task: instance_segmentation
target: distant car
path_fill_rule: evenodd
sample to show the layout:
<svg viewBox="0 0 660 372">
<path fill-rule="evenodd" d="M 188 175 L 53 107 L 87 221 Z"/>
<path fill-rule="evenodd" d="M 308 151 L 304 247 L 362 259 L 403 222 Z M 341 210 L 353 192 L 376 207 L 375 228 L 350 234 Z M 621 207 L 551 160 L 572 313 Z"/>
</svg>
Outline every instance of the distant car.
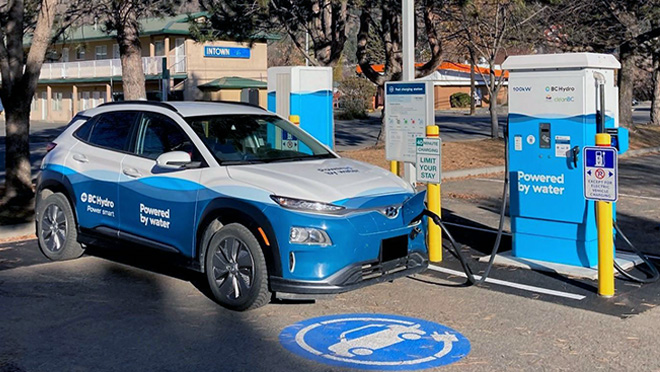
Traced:
<svg viewBox="0 0 660 372">
<path fill-rule="evenodd" d="M 214 299 L 222 305 L 235 310 L 248 310 L 268 303 L 273 292 L 311 295 L 342 292 L 420 272 L 429 264 L 421 216 L 424 206 L 424 193 L 417 193 L 411 185 L 382 168 L 348 159 L 343 159 L 297 126 L 262 108 L 238 103 L 182 102 L 139 102 L 110 103 L 79 113 L 61 135 L 48 146 L 37 184 L 36 231 L 41 252 L 52 260 L 72 259 L 82 255 L 86 246 L 119 246 L 155 248 L 178 260 L 186 267 L 205 274 Z M 153 253 L 154 262 L 164 258 Z"/>
<path fill-rule="evenodd" d="M 639 101 L 635 99 L 632 100 L 632 105 L 635 106 L 639 104 Z"/>
<path fill-rule="evenodd" d="M 417 340 L 427 333 L 419 329 L 421 325 L 417 324 L 412 326 L 376 324 L 371 324 L 343 332 L 340 336 L 340 342 L 329 347 L 328 349 L 337 355 L 348 357 L 371 355 L 374 351 L 388 347 L 407 340 Z M 372 333 L 351 339 L 348 339 L 348 335 L 370 328 L 375 328 L 380 330 Z"/>
</svg>

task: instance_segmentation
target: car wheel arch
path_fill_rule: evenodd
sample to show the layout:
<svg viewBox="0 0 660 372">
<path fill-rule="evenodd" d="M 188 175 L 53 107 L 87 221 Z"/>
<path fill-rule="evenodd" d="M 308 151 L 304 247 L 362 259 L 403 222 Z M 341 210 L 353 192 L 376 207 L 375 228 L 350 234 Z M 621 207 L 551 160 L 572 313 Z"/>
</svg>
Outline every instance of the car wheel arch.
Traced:
<svg viewBox="0 0 660 372">
<path fill-rule="evenodd" d="M 196 235 L 196 251 L 195 255 L 196 259 L 203 271 L 205 270 L 203 265 L 207 248 L 213 234 L 223 226 L 232 223 L 240 223 L 250 230 L 262 247 L 264 254 L 269 275 L 281 275 L 282 267 L 279 256 L 279 247 L 271 224 L 268 219 L 260 209 L 248 203 L 234 199 L 220 198 L 212 201 L 205 209 L 200 218 Z M 262 236 L 259 228 L 263 231 L 266 239 Z"/>
</svg>

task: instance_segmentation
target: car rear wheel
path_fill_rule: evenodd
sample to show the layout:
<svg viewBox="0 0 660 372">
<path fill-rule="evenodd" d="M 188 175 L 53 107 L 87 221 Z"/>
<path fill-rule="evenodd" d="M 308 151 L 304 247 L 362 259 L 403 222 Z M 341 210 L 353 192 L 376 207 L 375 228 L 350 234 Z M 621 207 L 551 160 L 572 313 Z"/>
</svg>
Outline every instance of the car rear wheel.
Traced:
<svg viewBox="0 0 660 372">
<path fill-rule="evenodd" d="M 37 211 L 36 231 L 41 252 L 48 258 L 55 261 L 74 259 L 79 257 L 84 253 L 84 249 L 77 241 L 77 232 L 75 220 L 71 206 L 67 198 L 62 193 L 53 193 L 40 200 L 38 204 Z"/>
<path fill-rule="evenodd" d="M 255 309 L 268 303 L 271 296 L 268 290 L 266 262 L 260 244 L 251 232 L 244 225 L 233 223 L 224 226 L 214 233 L 208 246 L 205 258 L 205 270 L 209 286 L 215 300 L 220 304 L 230 309 L 239 311 Z"/>
</svg>

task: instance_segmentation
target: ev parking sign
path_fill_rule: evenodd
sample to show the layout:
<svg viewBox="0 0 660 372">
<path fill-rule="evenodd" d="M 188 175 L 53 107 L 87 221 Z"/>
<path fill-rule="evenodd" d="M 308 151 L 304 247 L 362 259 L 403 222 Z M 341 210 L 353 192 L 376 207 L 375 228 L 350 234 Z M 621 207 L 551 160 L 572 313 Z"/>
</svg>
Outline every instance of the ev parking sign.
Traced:
<svg viewBox="0 0 660 372">
<path fill-rule="evenodd" d="M 588 200 L 615 202 L 618 200 L 618 154 L 616 148 L 612 147 L 584 147 L 584 197 Z"/>
</svg>

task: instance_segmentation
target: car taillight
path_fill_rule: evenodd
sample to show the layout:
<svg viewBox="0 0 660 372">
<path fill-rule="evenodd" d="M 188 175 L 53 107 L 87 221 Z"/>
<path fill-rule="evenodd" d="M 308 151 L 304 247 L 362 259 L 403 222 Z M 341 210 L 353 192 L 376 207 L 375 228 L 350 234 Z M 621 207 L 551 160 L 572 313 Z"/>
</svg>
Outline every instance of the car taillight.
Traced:
<svg viewBox="0 0 660 372">
<path fill-rule="evenodd" d="M 53 142 L 51 142 L 47 144 L 46 149 L 46 153 L 48 153 L 55 148 L 57 144 Z"/>
</svg>

